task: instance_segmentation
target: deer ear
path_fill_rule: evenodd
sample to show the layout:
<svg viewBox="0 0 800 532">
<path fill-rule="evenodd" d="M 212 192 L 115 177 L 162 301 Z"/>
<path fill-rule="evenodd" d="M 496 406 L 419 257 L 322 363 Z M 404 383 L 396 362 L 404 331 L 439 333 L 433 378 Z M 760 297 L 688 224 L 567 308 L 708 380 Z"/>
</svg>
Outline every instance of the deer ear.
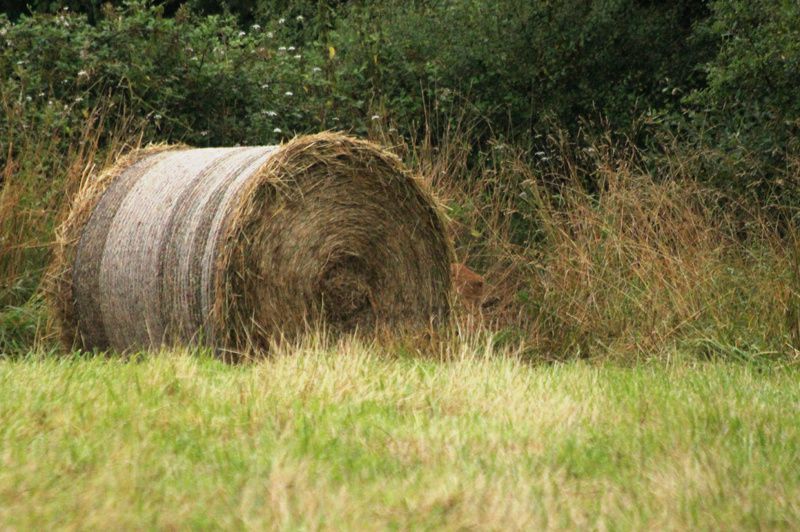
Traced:
<svg viewBox="0 0 800 532">
<path fill-rule="evenodd" d="M 499 303 L 500 302 L 500 298 L 496 296 L 493 296 L 486 299 L 486 300 L 482 302 L 481 307 L 484 309 L 488 309 L 493 307 Z"/>
</svg>

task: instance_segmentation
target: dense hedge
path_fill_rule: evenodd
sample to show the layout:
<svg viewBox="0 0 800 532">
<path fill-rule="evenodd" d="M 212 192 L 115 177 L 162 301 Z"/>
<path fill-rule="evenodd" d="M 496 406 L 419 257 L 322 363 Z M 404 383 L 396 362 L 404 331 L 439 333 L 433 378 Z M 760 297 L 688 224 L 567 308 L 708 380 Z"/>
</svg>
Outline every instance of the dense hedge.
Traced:
<svg viewBox="0 0 800 532">
<path fill-rule="evenodd" d="M 705 153 L 697 176 L 727 188 L 795 198 L 800 121 L 800 43 L 800 4 L 793 0 L 734 0 L 698 1 L 604 0 L 574 2 L 570 0 L 418 0 L 398 2 L 327 0 L 273 0 L 217 2 L 169 0 L 156 5 L 140 0 L 102 4 L 97 0 L 36 1 L 24 10 L 11 3 L 0 18 L 0 102 L 6 115 L 18 121 L 0 120 L 0 143 L 15 137 L 21 116 L 33 128 L 43 125 L 68 136 L 96 105 L 110 102 L 123 114 L 147 120 L 146 133 L 150 138 L 180 140 L 199 145 L 273 142 L 296 132 L 335 128 L 365 132 L 376 117 L 410 135 L 433 113 L 445 121 L 468 114 L 481 119 L 485 129 L 527 145 L 554 124 L 574 131 L 587 119 L 623 133 L 636 118 L 646 116 L 688 148 Z"/>
<path fill-rule="evenodd" d="M 436 2 L 408 2 L 399 6 L 381 3 L 352 6 L 331 35 L 347 49 L 345 74 L 354 90 L 383 100 L 407 122 L 418 116 L 422 96 L 449 109 L 463 104 L 452 99 L 463 96 L 502 131 L 534 132 L 554 118 L 568 127 L 577 124 L 578 117 L 603 116 L 615 127 L 622 127 L 650 108 L 676 108 L 681 95 L 701 86 L 703 79 L 695 74 L 696 65 L 708 55 L 708 48 L 692 38 L 692 24 L 707 14 L 701 3 L 683 0 L 669 3 L 614 0 L 599 2 L 504 0 L 489 2 L 478 0 L 443 0 Z"/>
<path fill-rule="evenodd" d="M 706 173 L 720 187 L 753 190 L 761 198 L 775 198 L 796 205 L 800 204 L 800 64 L 800 3 L 795 0 L 718 0 L 713 3 L 713 15 L 698 28 L 697 35 L 708 34 L 720 44 L 713 60 L 703 66 L 706 77 L 706 86 L 692 94 L 687 101 L 693 108 L 695 143 L 703 146 L 706 151 L 715 154 L 713 171 Z"/>
<path fill-rule="evenodd" d="M 2 93 L 7 104 L 15 101 L 27 108 L 25 114 L 32 120 L 43 114 L 57 114 L 62 127 L 69 127 L 97 104 L 108 101 L 129 114 L 150 119 L 149 133 L 156 137 L 181 139 L 196 144 L 265 143 L 281 139 L 283 132 L 319 128 L 326 81 L 321 68 L 315 68 L 319 54 L 287 43 L 280 23 L 265 28 L 255 25 L 242 31 L 232 15 L 199 16 L 184 8 L 169 18 L 162 16 L 161 8 L 133 5 L 123 9 L 106 9 L 104 16 L 93 26 L 85 16 L 62 12 L 53 16 L 38 15 L 21 18 L 16 24 L 1 23 L 6 45 L 0 56 L 0 71 L 6 74 Z"/>
</svg>

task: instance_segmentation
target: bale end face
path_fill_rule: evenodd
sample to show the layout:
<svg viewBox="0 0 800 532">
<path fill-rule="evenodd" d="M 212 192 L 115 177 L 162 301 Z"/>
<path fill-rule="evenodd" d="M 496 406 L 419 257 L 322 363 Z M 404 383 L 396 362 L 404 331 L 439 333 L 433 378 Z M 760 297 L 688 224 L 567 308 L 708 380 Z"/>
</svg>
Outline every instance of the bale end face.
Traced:
<svg viewBox="0 0 800 532">
<path fill-rule="evenodd" d="M 409 172 L 396 156 L 371 143 L 336 134 L 328 133 L 298 138 L 281 148 L 252 182 L 235 209 L 227 239 L 231 252 L 229 266 L 222 268 L 220 309 L 226 325 L 248 321 L 258 325 L 248 332 L 257 344 L 280 335 L 291 336 L 305 329 L 309 323 L 324 322 L 328 328 L 341 331 L 368 331 L 377 327 L 393 329 L 424 326 L 448 314 L 451 282 L 449 267 L 453 254 L 439 205 L 423 181 Z M 226 329 L 230 344 L 242 344 L 237 335 L 247 328 L 236 326 Z"/>
</svg>

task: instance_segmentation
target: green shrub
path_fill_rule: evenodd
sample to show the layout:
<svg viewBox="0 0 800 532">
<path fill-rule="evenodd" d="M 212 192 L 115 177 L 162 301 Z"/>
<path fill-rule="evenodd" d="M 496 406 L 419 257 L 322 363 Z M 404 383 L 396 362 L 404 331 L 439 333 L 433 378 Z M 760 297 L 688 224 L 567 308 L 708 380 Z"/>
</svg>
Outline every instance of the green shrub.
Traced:
<svg viewBox="0 0 800 532">
<path fill-rule="evenodd" d="M 717 0 L 712 3 L 713 15 L 708 22 L 698 27 L 697 35 L 714 39 L 719 43 L 719 53 L 706 65 L 708 87 L 694 93 L 686 102 L 694 106 L 693 120 L 701 144 L 714 155 L 708 165 L 709 175 L 716 185 L 729 189 L 753 191 L 765 201 L 774 197 L 797 204 L 800 199 L 797 180 L 800 167 L 800 99 L 796 94 L 800 83 L 800 3 L 793 0 Z"/>
<path fill-rule="evenodd" d="M 196 144 L 272 143 L 293 132 L 317 129 L 327 83 L 320 67 L 321 54 L 286 41 L 286 31 L 277 19 L 268 28 L 255 25 L 242 31 L 232 15 L 201 16 L 180 8 L 173 18 L 163 17 L 161 8 L 137 2 L 118 8 L 108 8 L 95 26 L 85 16 L 65 11 L 55 15 L 22 16 L 17 23 L 0 22 L 6 46 L 0 52 L 0 71 L 3 75 L 2 93 L 6 101 L 15 101 L 26 107 L 25 116 L 34 117 L 54 111 L 62 116 L 63 128 L 70 128 L 101 101 L 110 101 L 120 109 L 151 121 L 146 133 L 152 138 L 181 140 Z"/>
<path fill-rule="evenodd" d="M 684 1 L 665 3 L 619 0 L 596 2 L 501 0 L 497 2 L 438 0 L 401 3 L 356 3 L 344 12 L 330 38 L 343 63 L 338 71 L 347 93 L 363 95 L 364 103 L 381 103 L 403 124 L 413 121 L 421 122 L 425 104 L 445 112 L 464 106 L 463 96 L 479 114 L 488 118 L 495 130 L 528 132 L 545 128 L 546 120 L 553 117 L 574 130 L 578 117 L 606 116 L 614 127 L 624 127 L 637 115 L 651 108 L 676 108 L 683 93 L 703 84 L 694 67 L 709 53 L 702 42 L 691 39 L 693 24 L 708 14 L 702 3 Z"/>
</svg>

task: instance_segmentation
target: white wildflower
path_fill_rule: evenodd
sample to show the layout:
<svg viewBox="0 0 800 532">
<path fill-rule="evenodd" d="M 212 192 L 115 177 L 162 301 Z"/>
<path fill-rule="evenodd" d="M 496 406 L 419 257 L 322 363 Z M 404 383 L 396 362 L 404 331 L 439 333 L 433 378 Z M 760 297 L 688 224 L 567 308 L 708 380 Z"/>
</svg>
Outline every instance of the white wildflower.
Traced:
<svg viewBox="0 0 800 532">
<path fill-rule="evenodd" d="M 154 117 L 155 120 L 157 121 L 162 119 L 162 115 L 158 114 L 155 114 Z"/>
<path fill-rule="evenodd" d="M 284 96 L 291 97 L 293 96 L 293 92 L 291 91 L 286 91 Z"/>
<path fill-rule="evenodd" d="M 279 128 L 277 127 L 273 129 L 273 132 L 276 133 L 282 133 L 282 130 Z"/>
<path fill-rule="evenodd" d="M 285 22 L 285 18 L 281 18 L 278 20 L 278 24 L 284 24 Z"/>
<path fill-rule="evenodd" d="M 79 103 L 83 101 L 83 98 L 80 96 L 79 96 L 74 99 L 75 104 L 76 103 Z"/>
<path fill-rule="evenodd" d="M 288 49 L 284 46 L 280 46 L 278 49 L 279 52 L 284 52 Z"/>
<path fill-rule="evenodd" d="M 297 60 L 298 60 L 302 58 L 302 55 L 301 54 L 297 54 L 292 57 Z"/>
<path fill-rule="evenodd" d="M 279 114 L 277 112 L 270 110 L 271 111 L 266 111 L 265 114 L 270 117 L 275 117 Z"/>
<path fill-rule="evenodd" d="M 88 78 L 89 76 L 88 72 L 85 70 L 80 70 L 77 74 L 78 79 L 83 78 Z"/>
<path fill-rule="evenodd" d="M 314 67 L 310 70 L 314 73 L 318 73 L 321 72 L 321 68 L 319 67 Z"/>
<path fill-rule="evenodd" d="M 267 89 L 269 88 L 269 84 L 267 83 L 265 83 L 261 85 L 261 89 Z"/>
<path fill-rule="evenodd" d="M 298 22 L 302 22 L 304 19 L 303 15 L 298 15 L 296 18 L 296 19 Z"/>
<path fill-rule="evenodd" d="M 266 38 L 272 39 L 274 37 L 274 33 L 270 31 L 271 32 L 267 32 L 266 36 L 268 37 Z"/>
<path fill-rule="evenodd" d="M 246 32 L 242 31 L 241 30 L 238 34 L 239 37 L 244 37 L 246 34 Z"/>
<path fill-rule="evenodd" d="M 381 116 L 376 114 L 371 117 L 371 120 L 374 121 L 380 120 Z"/>
<path fill-rule="evenodd" d="M 32 102 L 32 97 L 30 96 L 26 96 L 26 101 L 30 102 L 31 100 Z"/>
<path fill-rule="evenodd" d="M 262 27 L 258 24 L 253 24 L 251 27 L 252 30 L 255 31 L 259 31 L 261 28 Z"/>
<path fill-rule="evenodd" d="M 295 51 L 296 48 L 293 46 L 289 46 L 288 49 L 288 51 Z"/>
</svg>

